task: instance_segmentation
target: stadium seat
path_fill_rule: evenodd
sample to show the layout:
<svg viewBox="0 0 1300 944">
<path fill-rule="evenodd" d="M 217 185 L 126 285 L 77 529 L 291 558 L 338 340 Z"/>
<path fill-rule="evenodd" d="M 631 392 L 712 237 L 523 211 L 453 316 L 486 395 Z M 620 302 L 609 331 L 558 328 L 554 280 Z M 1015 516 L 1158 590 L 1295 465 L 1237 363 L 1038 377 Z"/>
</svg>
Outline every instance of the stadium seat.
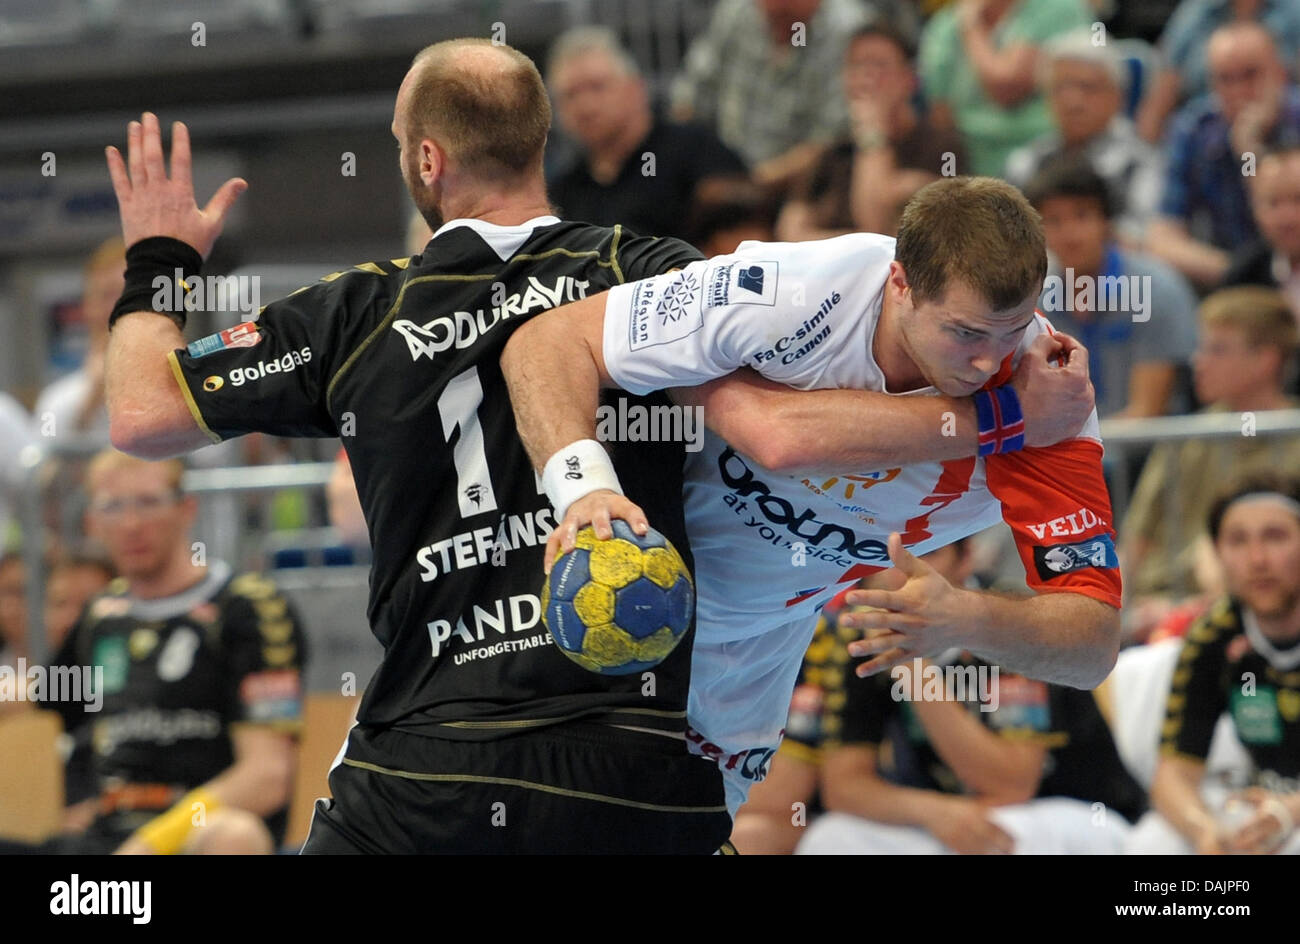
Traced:
<svg viewBox="0 0 1300 944">
<path fill-rule="evenodd" d="M 328 772 L 354 719 L 359 697 L 331 694 L 307 695 L 304 706 L 303 727 L 298 748 L 298 764 L 285 843 L 286 847 L 296 852 L 307 838 L 315 799 L 329 796 Z"/>
<path fill-rule="evenodd" d="M 0 837 L 31 843 L 40 842 L 57 832 L 61 822 L 64 796 L 63 763 L 56 745 L 62 731 L 62 720 L 53 712 L 32 710 L 9 714 L 0 719 Z"/>
</svg>

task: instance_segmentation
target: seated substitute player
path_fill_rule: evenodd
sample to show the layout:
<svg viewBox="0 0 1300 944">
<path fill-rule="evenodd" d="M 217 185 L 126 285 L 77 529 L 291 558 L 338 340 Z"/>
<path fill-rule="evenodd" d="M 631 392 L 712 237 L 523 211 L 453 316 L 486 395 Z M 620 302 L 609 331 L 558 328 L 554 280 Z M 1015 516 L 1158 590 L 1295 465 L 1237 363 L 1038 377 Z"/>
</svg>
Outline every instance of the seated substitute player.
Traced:
<svg viewBox="0 0 1300 944">
<path fill-rule="evenodd" d="M 113 439 L 131 452 L 164 456 L 257 429 L 285 435 L 343 436 L 375 550 L 369 619 L 386 652 L 330 781 L 334 800 L 318 804 L 306 851 L 714 851 L 730 831 L 717 769 L 684 750 L 688 644 L 656 668 L 653 693 L 639 676 L 610 678 L 589 673 L 556 652 L 539 620 L 538 569 L 553 521 L 517 434 L 497 359 L 512 330 L 540 311 L 626 280 L 685 267 L 699 255 L 678 241 L 639 239 L 621 230 L 566 223 L 549 216 L 541 169 L 549 111 L 540 77 L 525 56 L 484 40 L 455 40 L 421 51 L 398 92 L 393 125 L 408 191 L 436 232 L 425 253 L 357 267 L 267 306 L 256 325 L 234 328 L 185 349 L 179 327 L 151 310 L 151 278 L 179 266 L 196 273 L 243 181 L 226 183 L 203 212 L 193 202 L 185 126 L 174 125 L 172 178 L 166 177 L 160 131 L 153 115 L 129 128 L 128 164 L 109 151 L 131 264 L 109 345 L 108 384 Z M 859 438 L 900 448 L 915 440 L 936 451 L 972 450 L 976 439 L 973 404 L 938 401 L 890 409 L 854 425 Z M 682 443 L 619 444 L 624 481 L 664 507 L 656 523 L 685 555 L 689 550 L 681 517 Z M 1067 406 L 1026 417 L 1031 433 L 1052 441 L 1077 429 L 1091 407 L 1086 373 L 1050 369 L 1042 352 L 1019 377 L 1027 392 L 1051 387 Z M 942 435 L 943 412 L 956 416 L 955 438 Z M 888 425 L 902 415 L 917 417 L 909 429 Z"/>
<path fill-rule="evenodd" d="M 863 672 L 958 647 L 1028 677 L 1082 687 L 1099 685 L 1113 665 L 1118 651 L 1120 583 L 1095 413 L 1078 437 L 1044 448 L 1022 448 L 1018 394 L 1004 383 L 1024 351 L 1053 344 L 1048 323 L 1033 310 L 1048 265 L 1040 219 L 1018 190 L 991 178 L 956 178 L 928 184 L 905 207 L 897 239 L 864 233 L 796 244 L 745 244 L 736 252 L 557 309 L 517 330 L 502 357 L 521 433 L 561 520 L 547 547 L 569 549 L 579 526 L 594 521 L 598 536 L 607 536 L 611 516 L 647 528 L 646 516 L 619 493 L 618 480 L 595 437 L 595 410 L 601 384 L 635 392 L 703 383 L 746 366 L 793 388 L 866 388 L 893 394 L 975 396 L 980 424 L 980 455 L 940 463 L 874 454 L 869 464 L 851 449 L 862 412 L 815 414 L 801 434 L 786 439 L 774 432 L 759 456 L 728 443 L 726 397 L 697 393 L 714 428 L 687 461 L 686 514 L 696 564 L 698 624 L 688 717 L 696 750 L 721 761 L 733 811 L 775 750 L 816 610 L 847 583 L 894 565 L 891 590 L 859 591 L 856 600 L 886 611 L 852 616 L 856 628 L 892 630 L 854 645 L 855 655 L 875 654 Z M 1034 596 L 1012 599 L 956 588 L 915 557 L 994 524 L 1001 517 L 1012 527 Z M 843 462 L 821 463 L 844 443 Z M 557 467 L 583 475 L 579 480 L 555 475 Z M 772 431 L 770 416 L 753 422 Z"/>
<path fill-rule="evenodd" d="M 1300 689 L 1300 480 L 1269 473 L 1250 473 L 1231 484 L 1209 510 L 1208 527 L 1229 591 L 1187 632 L 1173 678 L 1162 735 L 1162 753 L 1150 791 L 1154 812 L 1144 817 L 1129 839 L 1130 853 L 1300 853 Z M 1205 782 L 1205 763 L 1218 718 L 1227 711 L 1238 738 L 1253 762 L 1251 787 L 1232 794 Z"/>
<path fill-rule="evenodd" d="M 149 462 L 106 449 L 92 460 L 86 472 L 88 532 L 102 542 L 121 576 L 90 602 L 53 661 L 58 665 L 102 667 L 102 710 L 89 714 L 80 703 L 54 703 L 75 743 L 89 753 L 88 768 L 95 795 L 82 802 L 97 815 L 83 834 L 57 844 L 60 851 L 83 853 L 270 853 L 283 838 L 296 767 L 296 737 L 300 724 L 305 637 L 294 612 L 270 580 L 253 572 L 236 576 L 224 561 L 197 562 L 189 533 L 198 508 L 194 499 L 181 493 L 181 461 Z"/>
<path fill-rule="evenodd" d="M 821 794 L 828 813 L 811 823 L 797 849 L 800 854 L 923 854 L 927 853 L 1114 854 L 1121 852 L 1130 826 L 1146 808 L 1145 793 L 1124 767 L 1093 693 L 1007 674 L 968 654 L 954 651 L 930 661 L 897 666 L 888 674 L 860 678 L 845 665 L 841 708 L 827 698 L 821 721 Z M 839 610 L 828 605 L 826 619 L 836 620 Z"/>
<path fill-rule="evenodd" d="M 913 680 L 913 666 L 897 666 L 889 675 L 858 679 L 851 670 L 846 644 L 858 634 L 839 625 L 843 594 L 825 606 L 793 696 L 786 733 L 767 780 L 756 786 L 738 816 L 732 843 L 743 853 L 773 847 L 779 836 L 791 852 L 802 837 L 800 853 L 1056 852 L 1118 853 L 1128 826 L 1146 807 L 1143 790 L 1124 769 L 1093 694 L 998 672 L 966 654 L 956 654 Z M 954 585 L 963 587 L 969 578 L 971 555 L 967 538 L 925 556 L 925 561 Z M 809 809 L 808 830 L 792 826 L 792 801 L 809 801 L 816 788 L 818 804 L 833 813 L 815 822 Z M 940 690 L 927 686 L 934 671 L 962 671 Z M 941 691 L 947 701 L 926 701 L 932 691 Z M 799 781 L 806 787 L 797 795 L 790 790 Z"/>
</svg>

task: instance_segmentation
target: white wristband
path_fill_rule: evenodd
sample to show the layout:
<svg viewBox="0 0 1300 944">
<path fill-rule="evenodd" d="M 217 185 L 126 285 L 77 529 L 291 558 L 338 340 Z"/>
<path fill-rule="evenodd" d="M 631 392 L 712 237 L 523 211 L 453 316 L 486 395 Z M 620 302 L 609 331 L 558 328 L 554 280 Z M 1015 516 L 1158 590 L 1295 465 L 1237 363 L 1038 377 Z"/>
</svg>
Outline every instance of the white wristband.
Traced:
<svg viewBox="0 0 1300 944">
<path fill-rule="evenodd" d="M 609 489 L 620 495 L 624 494 L 607 452 L 596 440 L 586 439 L 574 442 L 558 451 L 547 461 L 542 474 L 543 489 L 555 510 L 556 523 L 562 521 L 570 505 L 591 492 L 602 489 Z"/>
</svg>

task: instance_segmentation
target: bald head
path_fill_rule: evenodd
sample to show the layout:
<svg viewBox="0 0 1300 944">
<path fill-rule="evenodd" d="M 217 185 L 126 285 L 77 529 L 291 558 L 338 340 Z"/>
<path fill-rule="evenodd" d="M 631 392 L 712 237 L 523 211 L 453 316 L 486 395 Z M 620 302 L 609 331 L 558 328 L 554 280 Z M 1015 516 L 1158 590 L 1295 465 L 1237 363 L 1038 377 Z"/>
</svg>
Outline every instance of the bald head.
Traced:
<svg viewBox="0 0 1300 944">
<path fill-rule="evenodd" d="M 543 149 L 551 120 L 550 106 L 542 79 L 532 61 L 517 50 L 482 39 L 455 39 L 428 46 L 417 55 L 398 92 L 393 131 L 403 144 L 414 151 L 425 138 L 436 142 L 451 163 L 462 172 L 490 181 L 505 181 L 540 172 Z"/>
<path fill-rule="evenodd" d="M 1268 30 L 1256 21 L 1233 21 L 1219 28 L 1210 37 L 1206 52 L 1211 86 L 1228 121 L 1234 121 L 1244 106 L 1253 102 L 1260 102 L 1277 93 L 1286 82 L 1286 71 L 1279 57 L 1275 43 Z"/>
</svg>

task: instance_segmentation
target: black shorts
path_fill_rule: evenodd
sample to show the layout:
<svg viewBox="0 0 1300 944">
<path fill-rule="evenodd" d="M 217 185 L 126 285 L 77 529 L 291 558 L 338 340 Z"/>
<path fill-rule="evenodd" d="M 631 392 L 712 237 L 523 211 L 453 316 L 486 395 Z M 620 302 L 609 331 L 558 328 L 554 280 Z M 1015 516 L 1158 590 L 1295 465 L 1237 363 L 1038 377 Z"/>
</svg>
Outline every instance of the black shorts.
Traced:
<svg viewBox="0 0 1300 944">
<path fill-rule="evenodd" d="M 591 723 L 572 723 L 489 741 L 451 741 L 388 729 L 352 728 L 344 760 L 329 773 L 332 800 L 318 800 L 304 854 L 521 853 L 714 853 L 727 840 L 731 825 L 717 764 L 687 753 L 683 741 Z"/>
</svg>

